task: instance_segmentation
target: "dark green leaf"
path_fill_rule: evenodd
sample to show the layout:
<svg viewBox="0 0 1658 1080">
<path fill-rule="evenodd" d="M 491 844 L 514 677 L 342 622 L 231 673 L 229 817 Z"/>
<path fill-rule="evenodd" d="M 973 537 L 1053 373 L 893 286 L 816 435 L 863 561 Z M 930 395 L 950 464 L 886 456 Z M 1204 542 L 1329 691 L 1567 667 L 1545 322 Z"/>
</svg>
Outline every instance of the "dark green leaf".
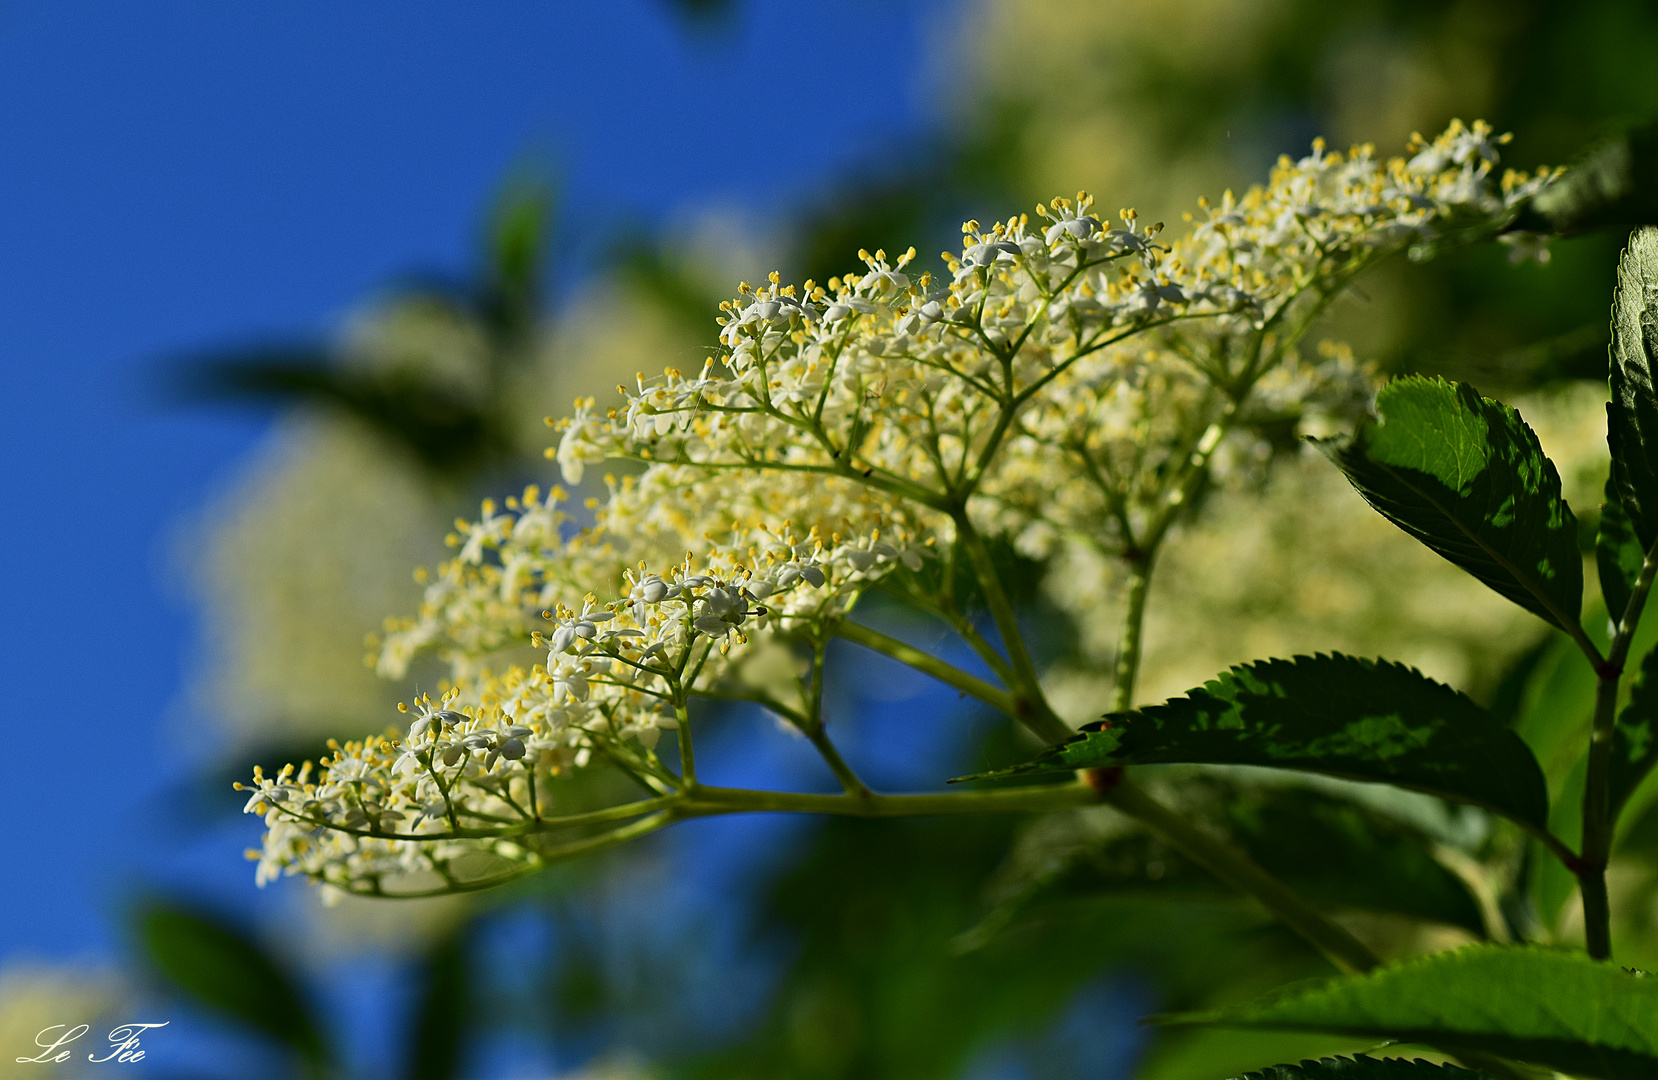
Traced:
<svg viewBox="0 0 1658 1080">
<path fill-rule="evenodd" d="M 1467 1070 L 1454 1065 L 1430 1063 L 1420 1059 L 1378 1058 L 1359 1055 L 1353 1057 L 1335 1057 L 1274 1066 L 1244 1074 L 1234 1080 L 1490 1080 L 1489 1074 Z"/>
<path fill-rule="evenodd" d="M 1526 947 L 1481 945 L 1419 958 L 1368 973 L 1297 986 L 1248 1006 L 1165 1017 L 1165 1022 L 1328 1032 L 1429 1044 L 1445 1050 L 1487 1053 L 1605 1080 L 1648 1080 L 1658 1074 L 1658 978 L 1628 971 L 1577 953 Z"/>
<path fill-rule="evenodd" d="M 706 27 L 727 22 L 736 10 L 735 0 L 668 0 L 668 6 L 690 25 L 696 27 Z"/>
<path fill-rule="evenodd" d="M 1373 507 L 1419 541 L 1464 569 L 1507 598 L 1569 632 L 1577 633 L 1582 596 L 1582 568 L 1575 518 L 1563 498 L 1557 470 L 1542 451 L 1534 433 L 1514 409 L 1480 395 L 1470 385 L 1409 376 L 1389 383 L 1378 395 L 1379 420 L 1364 425 L 1349 439 L 1317 442 Z"/>
<path fill-rule="evenodd" d="M 1181 698 L 1132 712 L 1110 714 L 1027 763 L 998 775 L 1152 763 L 1248 764 L 1315 772 L 1355 779 L 1390 783 L 1485 807 L 1540 828 L 1548 817 L 1547 790 L 1535 757 L 1518 736 L 1466 696 L 1407 667 L 1386 661 L 1323 654 L 1240 665 Z"/>
<path fill-rule="evenodd" d="M 681 258 L 661 244 L 641 234 L 626 238 L 617 244 L 612 256 L 616 273 L 642 297 L 675 322 L 680 330 L 692 340 L 706 340 L 723 297 L 701 280 Z"/>
<path fill-rule="evenodd" d="M 1517 225 L 1526 229 L 1570 234 L 1608 226 L 1626 226 L 1658 222 L 1658 125 L 1645 125 L 1608 138 L 1590 148 L 1568 168 L 1565 174 L 1539 193 Z"/>
<path fill-rule="evenodd" d="M 458 1074 L 463 1040 L 470 1023 L 466 945 L 466 929 L 464 925 L 460 930 L 440 940 L 425 958 L 425 985 L 411 1040 L 412 1057 L 408 1064 L 408 1074 L 411 1080 L 450 1080 Z"/>
<path fill-rule="evenodd" d="M 328 1054 L 319 1028 L 290 974 L 261 946 L 239 929 L 216 917 L 162 900 L 148 903 L 138 915 L 139 941 L 150 962 L 168 982 L 204 1007 L 252 1027 L 284 1043 L 306 1059 L 317 1064 L 327 1060 Z"/>
<path fill-rule="evenodd" d="M 1611 481 L 1643 552 L 1651 549 L 1658 538 L 1658 392 L 1654 386 L 1654 360 L 1658 353 L 1658 227 L 1636 230 L 1619 261 L 1617 287 L 1614 293 L 1610 374 L 1611 398 L 1608 407 L 1608 438 L 1612 459 Z"/>
<path fill-rule="evenodd" d="M 1534 848 L 1532 877 L 1530 887 L 1531 897 L 1537 913 L 1546 927 L 1557 930 L 1562 911 L 1578 889 L 1578 879 L 1560 860 L 1537 844 Z M 1572 768 L 1555 794 L 1551 807 L 1549 826 L 1554 835 L 1576 843 L 1582 832 L 1582 804 L 1587 775 L 1587 755 L 1580 751 Z"/>
<path fill-rule="evenodd" d="M 1263 784 L 1212 775 L 1186 777 L 1170 797 L 1179 812 L 1211 823 L 1267 871 L 1320 907 L 1377 911 L 1459 926 L 1483 937 L 1485 930 L 1480 908 L 1463 881 L 1433 858 L 1430 838 L 1411 825 L 1340 796 L 1294 784 Z M 1122 821 L 1103 823 L 1091 815 L 1049 815 L 1030 823 L 991 888 L 994 907 L 980 924 L 957 940 L 958 948 L 977 948 L 1022 918 L 1057 903 L 1075 902 L 1138 889 L 1170 898 L 1211 899 L 1231 891 L 1151 835 Z"/>
<path fill-rule="evenodd" d="M 1559 636 L 1550 630 L 1533 646 L 1514 659 L 1503 673 L 1487 702 L 1487 708 L 1493 717 L 1512 727 L 1520 719 L 1528 690 L 1537 674 L 1539 668 L 1550 654 Z"/>
<path fill-rule="evenodd" d="M 1558 797 L 1559 786 L 1582 755 L 1592 723 L 1596 675 L 1576 643 L 1561 632 L 1552 631 L 1547 648 L 1538 660 L 1512 725 L 1536 755 L 1550 786 L 1551 797 Z M 1586 634 L 1597 647 L 1605 647 L 1605 620 L 1598 605 L 1590 607 Z"/>
<path fill-rule="evenodd" d="M 1597 530 L 1595 550 L 1599 580 L 1606 609 L 1613 619 L 1622 619 L 1644 560 L 1644 551 L 1618 498 L 1613 480 L 1609 477 Z"/>
<path fill-rule="evenodd" d="M 1614 730 L 1609 776 L 1611 814 L 1615 821 L 1625 802 L 1658 760 L 1658 650 L 1646 653 L 1631 689 L 1630 699 L 1617 718 Z"/>
<path fill-rule="evenodd" d="M 1299 786 L 1261 790 L 1255 797 L 1231 800 L 1220 819 L 1244 851 L 1258 864 L 1320 907 L 1377 911 L 1459 926 L 1483 937 L 1485 930 L 1479 907 L 1463 881 L 1433 858 L 1430 839 L 1410 827 L 1343 798 Z"/>
<path fill-rule="evenodd" d="M 300 349 L 273 349 L 210 357 L 189 363 L 180 378 L 185 393 L 192 398 L 302 404 L 335 408 L 363 423 L 437 473 L 464 472 L 510 452 L 510 440 L 501 422 L 479 403 L 461 400 L 451 388 L 411 371 L 356 371 L 335 366 L 322 354 Z"/>
</svg>

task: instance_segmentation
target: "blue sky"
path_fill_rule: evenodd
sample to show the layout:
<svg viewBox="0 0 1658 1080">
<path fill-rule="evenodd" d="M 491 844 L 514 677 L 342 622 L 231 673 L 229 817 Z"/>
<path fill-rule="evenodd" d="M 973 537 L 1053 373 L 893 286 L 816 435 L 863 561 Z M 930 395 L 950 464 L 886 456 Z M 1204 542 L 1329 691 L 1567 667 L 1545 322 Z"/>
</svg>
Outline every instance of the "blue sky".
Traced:
<svg viewBox="0 0 1658 1080">
<path fill-rule="evenodd" d="M 192 614 L 165 581 L 166 541 L 172 523 L 199 506 L 261 437 L 267 417 L 176 410 L 158 392 L 159 360 L 180 350 L 259 337 L 323 334 L 373 287 L 410 268 L 465 269 L 472 261 L 480 210 L 506 169 L 529 153 L 557 165 L 578 242 L 628 218 L 661 221 L 701 205 L 745 206 L 764 218 L 811 199 L 836 176 L 933 130 L 941 112 L 928 97 L 923 56 L 952 30 L 958 5 L 944 0 L 748 1 L 731 26 L 690 32 L 659 2 L 434 4 L 0 4 L 0 366 L 5 381 L 0 483 L 11 526 L 5 534 L 0 628 L 9 738 L 0 762 L 0 809 L 9 851 L 0 874 L 0 958 L 66 959 L 118 953 L 117 900 L 150 868 L 178 862 L 177 837 L 150 821 L 155 796 L 180 774 L 180 749 L 162 726 L 192 644 Z M 235 889 L 251 889 L 251 874 L 238 865 Z"/>
</svg>

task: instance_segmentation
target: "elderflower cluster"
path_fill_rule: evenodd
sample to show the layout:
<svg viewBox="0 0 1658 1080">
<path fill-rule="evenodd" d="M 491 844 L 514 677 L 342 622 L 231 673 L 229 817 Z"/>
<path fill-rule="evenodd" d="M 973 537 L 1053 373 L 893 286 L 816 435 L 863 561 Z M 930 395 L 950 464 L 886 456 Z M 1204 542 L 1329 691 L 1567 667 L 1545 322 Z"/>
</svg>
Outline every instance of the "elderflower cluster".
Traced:
<svg viewBox="0 0 1658 1080">
<path fill-rule="evenodd" d="M 424 700 L 408 733 L 349 745 L 317 769 L 258 779 L 249 807 L 267 816 L 260 880 L 288 871 L 354 891 L 387 892 L 393 879 L 456 887 L 534 866 L 550 804 L 535 782 L 602 759 L 664 794 L 681 780 L 656 752 L 660 732 L 681 730 L 691 696 L 756 696 L 740 665 L 756 638 L 785 650 L 823 640 L 871 586 L 921 598 L 944 579 L 929 562 L 974 532 L 1007 538 L 1042 559 L 1071 542 L 1122 555 L 1159 536 L 1198 483 L 1260 458 L 1262 428 L 1310 423 L 1363 406 L 1372 387 L 1369 371 L 1339 345 L 1306 359 L 1297 346 L 1314 318 L 1365 265 L 1418 244 L 1495 231 L 1550 177 L 1495 173 L 1497 144 L 1489 127 L 1455 125 L 1405 158 L 1377 159 L 1369 146 L 1280 161 L 1267 184 L 1202 206 L 1178 240 L 1126 209 L 1113 224 L 1084 193 L 987 227 L 969 220 L 941 275 L 913 270 L 914 254 L 860 253 L 864 269 L 823 283 L 783 284 L 780 274 L 720 305 L 718 343 L 699 372 L 639 376 L 612 407 L 581 398 L 549 453 L 572 486 L 596 463 L 630 460 L 642 471 L 606 481 L 585 529 L 561 509 L 567 493 L 533 488 L 455 529 L 453 558 L 431 576 L 418 614 L 390 624 L 376 661 L 382 674 L 401 678 L 416 655 L 431 652 L 447 663 L 453 684 L 437 707 Z M 805 674 L 788 673 L 803 700 Z"/>
<path fill-rule="evenodd" d="M 534 800 L 534 771 L 525 760 L 557 755 L 563 742 L 546 727 L 494 723 L 475 710 L 457 708 L 453 690 L 439 702 L 422 699 L 405 741 L 388 736 L 330 745 L 335 755 L 299 767 L 285 766 L 273 779 L 256 767 L 252 785 L 235 785 L 250 792 L 245 811 L 262 815 L 268 828 L 262 848 L 246 852 L 258 865 L 256 880 L 262 885 L 284 874 L 302 873 L 341 892 L 375 895 L 421 895 L 447 891 L 461 883 L 503 880 L 535 865 L 535 855 L 503 836 L 483 838 L 467 834 L 466 825 L 483 820 L 509 820 L 515 808 Z M 460 808 L 489 817 L 460 818 Z"/>
</svg>

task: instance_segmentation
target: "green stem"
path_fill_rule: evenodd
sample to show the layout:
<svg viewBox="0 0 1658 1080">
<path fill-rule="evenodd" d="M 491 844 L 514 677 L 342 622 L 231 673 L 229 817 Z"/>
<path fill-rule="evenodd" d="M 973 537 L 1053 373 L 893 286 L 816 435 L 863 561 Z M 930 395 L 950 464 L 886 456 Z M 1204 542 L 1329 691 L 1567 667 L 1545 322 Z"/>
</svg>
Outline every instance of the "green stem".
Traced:
<svg viewBox="0 0 1658 1080">
<path fill-rule="evenodd" d="M 957 541 L 966 551 L 984 591 L 987 604 L 1007 652 L 1016 683 L 1008 712 L 1047 743 L 1058 743 L 1074 733 L 1052 710 L 1041 690 L 1039 678 L 1020 631 L 1013 606 L 1002 585 L 999 574 L 985 546 L 962 508 L 953 515 L 958 535 Z"/>
<path fill-rule="evenodd" d="M 986 665 L 1005 683 L 1012 682 L 1012 673 L 1006 661 L 990 644 L 969 619 L 956 609 L 948 595 L 933 595 L 892 587 L 890 577 L 877 587 L 902 602 L 940 618 L 979 655 Z M 954 581 L 954 550 L 944 572 L 945 582 Z"/>
<path fill-rule="evenodd" d="M 865 799 L 872 793 L 841 755 L 826 732 L 823 714 L 826 657 L 829 636 L 821 630 L 811 638 L 812 657 L 811 682 L 806 697 L 806 711 L 804 715 L 797 714 L 794 721 L 797 727 L 813 744 L 827 765 L 839 781 L 846 795 Z"/>
<path fill-rule="evenodd" d="M 1182 463 L 1176 480 L 1167 491 L 1158 510 L 1146 527 L 1139 544 L 1143 550 L 1155 552 L 1169 529 L 1189 504 L 1207 473 L 1207 465 L 1238 414 L 1238 398 L 1226 405 L 1220 417 L 1207 427 L 1192 446 L 1191 451 Z"/>
<path fill-rule="evenodd" d="M 1609 776 L 1620 672 L 1607 664 L 1601 668 L 1597 682 L 1593 726 L 1589 750 L 1584 798 L 1581 855 L 1573 869 L 1579 882 L 1585 925 L 1586 946 L 1591 956 L 1598 959 L 1610 959 L 1610 914 L 1605 875 L 1609 857 L 1614 822 L 1611 815 Z"/>
<path fill-rule="evenodd" d="M 1631 590 L 1631 594 L 1618 624 L 1607 658 L 1608 663 L 1621 667 L 1626 659 L 1641 615 L 1658 571 L 1658 541 L 1645 555 L 1642 568 Z"/>
<path fill-rule="evenodd" d="M 1116 772 L 1086 770 L 1084 784 L 1105 792 L 1104 798 L 1122 812 L 1139 821 L 1232 888 L 1255 898 L 1263 907 L 1345 971 L 1365 971 L 1380 964 L 1374 953 L 1353 935 L 1330 920 L 1253 861 L 1189 823 Z M 984 586 L 990 610 L 1005 641 L 1025 698 L 1016 695 L 1014 715 L 1050 744 L 1071 737 L 1072 731 L 1047 707 L 1007 597 L 988 553 L 963 513 L 956 516 L 958 533 Z M 1213 425 L 1194 451 L 1181 491 L 1186 492 L 1216 446 L 1224 427 Z M 1147 545 L 1153 549 L 1183 500 L 1173 499 Z M 1138 612 L 1133 612 L 1136 639 L 1144 612 L 1144 590 L 1149 587 L 1150 561 L 1145 566 Z M 1138 665 L 1139 643 L 1135 641 L 1133 664 Z"/>
<path fill-rule="evenodd" d="M 531 848 L 536 857 L 531 863 L 495 878 L 466 883 L 450 882 L 443 888 L 398 896 L 425 896 L 487 888 L 525 874 L 548 862 L 606 849 L 684 818 L 754 812 L 810 813 L 865 818 L 1050 812 L 1106 802 L 1150 828 L 1178 850 L 1238 891 L 1254 897 L 1271 913 L 1346 971 L 1365 971 L 1379 962 L 1361 942 L 1329 920 L 1244 856 L 1190 824 L 1118 774 L 1110 784 L 1100 783 L 1098 771 L 1085 781 L 929 794 L 886 795 L 871 792 L 846 766 L 825 739 L 819 746 L 842 780 L 846 793 L 833 795 L 726 788 L 688 783 L 677 793 L 580 815 L 543 819 L 534 832 L 642 815 L 639 820 L 603 833 L 562 844 Z M 521 836 L 529 830 L 522 826 L 494 833 L 498 837 Z M 482 837 L 490 834 L 479 829 L 468 834 Z M 419 840 L 443 839 L 427 835 Z"/>
<path fill-rule="evenodd" d="M 873 797 L 873 793 L 843 758 L 828 736 L 821 723 L 805 733 L 841 784 L 846 794 L 859 799 L 868 799 Z"/>
<path fill-rule="evenodd" d="M 681 761 L 682 790 L 694 790 L 697 786 L 694 752 L 687 707 L 683 695 L 679 694 L 676 687 L 674 707 L 677 724 L 677 732 Z"/>
<path fill-rule="evenodd" d="M 916 669 L 1001 711 L 1012 715 L 1014 710 L 1013 699 L 1006 691 L 965 672 L 932 655 L 871 628 L 843 619 L 834 628 L 834 635 L 880 653 Z"/>
<path fill-rule="evenodd" d="M 542 863 L 608 849 L 654 831 L 671 823 L 680 816 L 674 807 L 670 807 L 606 833 L 563 844 L 534 849 Z"/>
<path fill-rule="evenodd" d="M 680 816 L 696 816 L 746 812 L 786 812 L 874 818 L 1051 811 L 1099 803 L 1100 797 L 1091 786 L 1079 782 L 987 789 L 935 794 L 886 795 L 871 792 L 863 796 L 814 794 L 701 786 L 680 801 L 675 812 Z"/>
<path fill-rule="evenodd" d="M 548 862 L 609 849 L 668 825 L 678 817 L 673 809 L 666 809 L 608 832 L 555 846 L 528 849 L 530 857 L 509 872 L 465 882 L 456 880 L 441 863 L 437 869 L 446 879 L 444 887 L 415 891 L 388 893 L 381 889 L 377 880 L 371 889 L 363 889 L 319 876 L 314 879 L 321 883 L 331 884 L 353 894 L 392 899 L 413 899 L 482 891 L 493 888 L 542 869 Z"/>
<path fill-rule="evenodd" d="M 1119 774 L 1103 795 L 1106 802 L 1147 826 L 1187 857 L 1236 890 L 1253 897 L 1274 916 L 1324 954 L 1336 967 L 1347 972 L 1362 972 L 1378 966 L 1380 960 L 1364 943 L 1330 920 L 1254 862 L 1159 803 L 1131 781 Z"/>
<path fill-rule="evenodd" d="M 1625 609 L 1620 619 L 1604 661 L 1596 665 L 1597 687 L 1583 803 L 1583 827 L 1580 859 L 1572 867 L 1580 886 L 1587 950 L 1596 959 L 1609 959 L 1611 955 L 1609 898 L 1605 879 L 1616 823 L 1610 795 L 1610 774 L 1619 685 L 1634 634 L 1658 570 L 1658 543 L 1647 553 Z"/>
<path fill-rule="evenodd" d="M 1112 712 L 1120 712 L 1132 707 L 1134 690 L 1142 652 L 1143 625 L 1149 586 L 1155 558 L 1155 550 L 1133 552 L 1126 556 L 1130 574 L 1126 609 L 1123 622 L 1115 668 Z"/>
</svg>

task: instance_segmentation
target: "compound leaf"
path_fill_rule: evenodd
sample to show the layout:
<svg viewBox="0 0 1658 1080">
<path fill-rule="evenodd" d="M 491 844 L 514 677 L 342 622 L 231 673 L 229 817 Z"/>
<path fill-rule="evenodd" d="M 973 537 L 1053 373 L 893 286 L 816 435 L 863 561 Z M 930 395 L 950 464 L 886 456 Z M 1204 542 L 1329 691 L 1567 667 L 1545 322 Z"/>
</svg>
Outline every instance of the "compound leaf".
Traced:
<svg viewBox="0 0 1658 1080">
<path fill-rule="evenodd" d="M 1480 805 L 1530 825 L 1544 827 L 1548 811 L 1547 786 L 1536 759 L 1520 737 L 1464 695 L 1405 666 L 1386 661 L 1325 654 L 1262 661 L 1236 667 L 1185 696 L 1135 711 L 1109 714 L 1028 762 L 995 775 L 1157 763 L 1242 764 L 1301 770 L 1359 780 L 1383 782 Z"/>
<path fill-rule="evenodd" d="M 1562 496 L 1558 472 L 1543 452 L 1534 433 L 1514 409 L 1480 395 L 1470 385 L 1409 376 L 1389 383 L 1377 396 L 1378 420 L 1364 425 L 1349 439 L 1316 442 L 1374 508 L 1426 546 L 1464 569 L 1508 599 L 1576 635 L 1582 599 L 1582 566 L 1575 518 Z"/>
<path fill-rule="evenodd" d="M 1295 986 L 1252 1005 L 1165 1017 L 1164 1022 L 1209 1024 L 1229 1027 L 1316 1031 L 1429 1044 L 1446 1051 L 1486 1053 L 1605 1080 L 1647 1080 L 1658 1073 L 1658 979 L 1570 952 L 1528 947 L 1478 945 L 1410 960 L 1360 975 Z"/>
</svg>

